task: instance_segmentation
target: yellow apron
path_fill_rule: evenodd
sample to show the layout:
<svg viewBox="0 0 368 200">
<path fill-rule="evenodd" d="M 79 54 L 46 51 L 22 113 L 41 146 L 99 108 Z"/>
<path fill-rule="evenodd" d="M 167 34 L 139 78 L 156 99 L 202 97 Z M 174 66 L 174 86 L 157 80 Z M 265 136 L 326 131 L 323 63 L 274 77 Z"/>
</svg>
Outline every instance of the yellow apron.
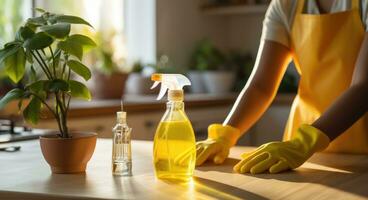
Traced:
<svg viewBox="0 0 368 200">
<path fill-rule="evenodd" d="M 352 0 L 352 10 L 337 13 L 316 15 L 306 14 L 302 14 L 305 0 L 299 0 L 293 25 L 291 32 L 291 46 L 293 57 L 297 70 L 301 77 L 299 84 L 298 93 L 293 103 L 288 121 L 285 129 L 284 140 L 289 140 L 296 132 L 296 130 L 302 123 L 311 124 L 323 114 L 326 109 L 349 87 L 351 82 L 355 64 L 365 33 L 359 13 L 359 0 Z M 358 153 L 368 153 L 368 116 L 366 113 L 362 118 L 330 144 L 326 151 L 331 152 Z"/>
</svg>

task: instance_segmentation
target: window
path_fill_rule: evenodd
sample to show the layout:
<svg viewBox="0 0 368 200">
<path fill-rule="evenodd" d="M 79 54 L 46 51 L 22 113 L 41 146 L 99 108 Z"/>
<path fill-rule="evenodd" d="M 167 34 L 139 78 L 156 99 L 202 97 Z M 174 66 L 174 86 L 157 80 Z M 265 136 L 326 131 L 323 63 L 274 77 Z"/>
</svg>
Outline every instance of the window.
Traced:
<svg viewBox="0 0 368 200">
<path fill-rule="evenodd" d="M 17 29 L 22 23 L 25 19 L 32 16 L 32 0 L 0 0 L 0 46 L 2 47 L 6 42 L 11 40 L 14 39 L 15 31 L 16 33 Z"/>
<path fill-rule="evenodd" d="M 111 51 L 113 58 L 124 71 L 130 70 L 130 66 L 136 61 L 140 60 L 144 63 L 156 63 L 156 24 L 155 19 L 156 0 L 139 0 L 141 1 L 132 0 L 60 0 L 0 0 L 0 46 L 2 47 L 5 42 L 13 39 L 17 28 L 23 23 L 25 19 L 35 14 L 31 7 L 37 7 L 42 8 L 51 12 L 75 15 L 81 16 L 91 23 L 94 27 L 93 31 L 97 33 L 98 46 L 106 50 Z"/>
</svg>

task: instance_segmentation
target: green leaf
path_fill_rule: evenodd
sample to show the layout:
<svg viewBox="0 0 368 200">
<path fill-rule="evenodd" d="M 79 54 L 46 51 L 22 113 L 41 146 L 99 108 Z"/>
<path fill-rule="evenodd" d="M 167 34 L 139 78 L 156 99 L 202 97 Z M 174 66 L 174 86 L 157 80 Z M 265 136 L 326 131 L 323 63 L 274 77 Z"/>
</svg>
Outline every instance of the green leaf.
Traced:
<svg viewBox="0 0 368 200">
<path fill-rule="evenodd" d="M 37 80 L 37 73 L 34 68 L 33 63 L 30 67 L 31 71 L 30 76 L 30 80 L 33 82 Z"/>
<path fill-rule="evenodd" d="M 43 25 L 42 24 L 40 25 L 29 23 L 28 22 L 24 25 L 27 27 L 31 29 L 31 30 L 35 32 L 39 26 Z"/>
<path fill-rule="evenodd" d="M 50 83 L 50 81 L 48 80 L 40 80 L 36 81 L 26 86 L 26 89 L 28 89 L 33 92 L 35 93 L 39 93 L 40 91 L 47 90 L 48 86 Z"/>
<path fill-rule="evenodd" d="M 58 68 L 59 66 L 61 54 L 61 50 L 59 49 L 57 49 L 54 55 L 54 59 L 55 67 Z"/>
<path fill-rule="evenodd" d="M 54 79 L 56 80 L 52 80 L 48 86 L 48 91 L 52 92 L 63 91 L 69 91 L 69 86 L 68 82 L 65 81 L 60 79 Z"/>
<path fill-rule="evenodd" d="M 91 101 L 91 96 L 90 92 L 86 86 L 82 83 L 81 83 L 77 81 L 71 80 L 69 81 L 68 81 L 71 94 L 71 96 L 78 98 L 84 99 L 89 101 L 90 99 Z"/>
<path fill-rule="evenodd" d="M 27 48 L 25 53 L 26 55 L 26 59 L 29 63 L 33 63 L 33 57 L 31 52 L 32 51 L 28 49 Z"/>
<path fill-rule="evenodd" d="M 80 62 L 75 60 L 69 60 L 67 63 L 67 64 L 72 71 L 73 71 L 77 74 L 84 78 L 86 81 L 90 79 L 91 77 L 91 72 L 89 68 Z"/>
<path fill-rule="evenodd" d="M 23 112 L 23 116 L 27 122 L 34 123 L 32 124 L 37 124 L 39 119 L 39 116 L 41 108 L 41 102 L 38 98 L 34 97 L 33 96 L 30 102 L 24 110 Z"/>
<path fill-rule="evenodd" d="M 25 66 L 26 62 L 25 53 L 23 48 L 19 48 L 16 54 L 14 54 L 10 56 L 5 59 L 5 71 L 7 75 L 14 83 L 18 83 L 23 77 L 25 72 Z"/>
<path fill-rule="evenodd" d="M 41 13 L 45 13 L 46 11 L 44 9 L 38 8 L 34 8 L 34 10 Z"/>
<path fill-rule="evenodd" d="M 25 40 L 32 37 L 35 33 L 32 29 L 26 26 L 21 26 L 23 27 L 20 27 L 16 33 L 16 40 Z"/>
<path fill-rule="evenodd" d="M 93 28 L 92 25 L 83 19 L 79 17 L 75 16 L 67 15 L 55 15 L 49 18 L 51 18 L 50 20 L 56 21 L 58 23 L 63 23 L 78 24 L 82 24 L 87 25 Z"/>
<path fill-rule="evenodd" d="M 11 48 L 16 46 L 20 47 L 22 44 L 22 42 L 20 41 L 14 40 L 16 41 L 9 42 L 5 44 L 4 45 L 5 48 Z"/>
<path fill-rule="evenodd" d="M 82 47 L 83 45 L 84 50 L 92 48 L 97 46 L 95 42 L 90 38 L 86 36 L 78 34 L 73 34 L 75 35 L 71 35 L 68 39 L 70 41 L 74 43 L 77 43 L 81 45 Z"/>
<path fill-rule="evenodd" d="M 14 100 L 16 100 L 22 98 L 24 94 L 24 91 L 18 88 L 16 88 L 12 90 L 7 93 L 0 101 L 0 109 L 4 108 L 8 103 Z"/>
<path fill-rule="evenodd" d="M 77 43 L 68 42 L 67 40 L 65 41 L 60 41 L 57 46 L 58 48 L 71 55 L 75 56 L 80 60 L 82 60 L 83 54 L 83 47 Z"/>
<path fill-rule="evenodd" d="M 44 32 L 39 32 L 35 34 L 30 38 L 29 38 L 23 43 L 23 47 L 27 48 L 28 49 L 35 50 L 39 49 L 43 49 L 46 47 L 47 47 L 53 43 L 53 38 L 49 36 Z"/>
<path fill-rule="evenodd" d="M 28 18 L 26 23 L 28 24 L 39 25 L 43 25 L 47 24 L 47 22 L 43 16 L 39 16 L 39 17 Z"/>
<path fill-rule="evenodd" d="M 83 55 L 83 51 L 87 51 L 96 46 L 96 43 L 90 38 L 89 37 L 78 34 L 74 34 L 69 37 L 64 41 L 59 42 L 57 47 L 68 53 L 75 56 L 80 60 L 82 60 Z"/>
<path fill-rule="evenodd" d="M 0 50 L 0 64 L 8 57 L 14 55 L 12 54 L 16 54 L 21 47 L 20 45 L 16 45 L 8 43 L 5 46 L 5 48 Z"/>
<path fill-rule="evenodd" d="M 45 32 L 49 35 L 55 38 L 61 39 L 67 37 L 65 36 L 69 35 L 71 27 L 70 24 L 64 23 L 57 23 L 59 24 L 47 25 L 41 26 L 40 29 Z"/>
</svg>

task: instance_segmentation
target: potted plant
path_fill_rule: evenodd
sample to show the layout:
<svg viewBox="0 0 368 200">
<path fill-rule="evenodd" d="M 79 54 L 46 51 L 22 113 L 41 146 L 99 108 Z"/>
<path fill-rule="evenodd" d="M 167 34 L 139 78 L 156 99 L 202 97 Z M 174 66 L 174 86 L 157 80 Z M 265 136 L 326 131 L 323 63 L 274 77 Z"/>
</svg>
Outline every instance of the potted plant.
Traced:
<svg viewBox="0 0 368 200">
<path fill-rule="evenodd" d="M 152 82 L 149 74 L 144 74 L 143 71 L 145 67 L 140 61 L 138 61 L 133 64 L 132 70 L 129 75 L 125 88 L 127 94 L 132 94 L 136 95 L 141 94 L 149 94 L 153 92 L 150 89 Z"/>
<path fill-rule="evenodd" d="M 47 109 L 54 116 L 58 126 L 58 130 L 53 135 L 40 137 L 40 144 L 43 155 L 54 173 L 73 173 L 84 172 L 88 161 L 89 161 L 94 151 L 97 134 L 85 132 L 70 132 L 68 128 L 68 113 L 70 101 L 72 97 L 80 98 L 86 100 L 91 100 L 91 95 L 87 87 L 81 82 L 74 79 L 72 75 L 80 76 L 86 81 L 91 78 L 91 71 L 81 61 L 84 53 L 89 49 L 96 46 L 95 42 L 88 37 L 80 34 L 70 34 L 71 24 L 80 24 L 91 26 L 88 22 L 83 19 L 76 16 L 53 14 L 40 9 L 35 9 L 42 14 L 37 17 L 29 18 L 24 25 L 19 28 L 13 41 L 6 43 L 0 51 L 0 63 L 5 69 L 5 73 L 13 82 L 17 83 L 24 79 L 25 72 L 28 67 L 29 71 L 29 77 L 24 87 L 20 87 L 10 90 L 0 101 L 0 109 L 12 100 L 19 100 L 19 109 L 23 107 L 22 103 L 24 99 L 30 99 L 28 103 L 23 110 L 23 116 L 27 122 L 35 124 L 39 121 L 40 113 L 43 107 Z"/>
<path fill-rule="evenodd" d="M 94 76 L 93 76 L 91 81 L 88 83 L 88 87 L 90 88 L 94 98 L 103 99 L 117 99 L 121 98 L 124 92 L 125 84 L 129 74 L 122 72 L 119 64 L 123 63 L 125 61 L 116 61 L 114 54 L 114 47 L 112 43 L 115 40 L 111 39 L 117 35 L 113 32 L 109 32 L 104 36 L 102 33 L 96 34 L 97 43 L 98 45 L 93 54 L 95 59 L 93 71 Z M 112 84 L 115 87 L 111 87 Z"/>
<path fill-rule="evenodd" d="M 191 91 L 197 93 L 201 93 L 205 91 L 211 93 L 216 94 L 220 94 L 228 92 L 233 88 L 235 80 L 235 71 L 232 70 L 231 65 L 226 65 L 226 56 L 212 44 L 209 40 L 205 39 L 205 40 L 200 41 L 193 54 L 191 67 L 188 75 L 192 82 Z"/>
<path fill-rule="evenodd" d="M 228 66 L 232 66 L 229 68 L 231 68 L 236 72 L 235 91 L 239 92 L 243 89 L 247 82 L 251 74 L 252 70 L 254 66 L 254 59 L 252 55 L 248 53 L 244 53 L 237 51 L 233 51 L 228 54 L 226 64 Z"/>
<path fill-rule="evenodd" d="M 152 84 L 151 75 L 154 73 L 176 73 L 177 71 L 174 67 L 170 66 L 169 65 L 169 57 L 166 55 L 161 55 L 158 60 L 157 64 L 150 64 L 144 65 L 139 61 L 135 62 L 133 65 L 131 73 L 129 75 L 126 86 L 126 92 L 129 94 L 135 94 L 133 95 L 142 94 L 157 94 L 159 89 L 160 88 L 151 89 Z"/>
</svg>

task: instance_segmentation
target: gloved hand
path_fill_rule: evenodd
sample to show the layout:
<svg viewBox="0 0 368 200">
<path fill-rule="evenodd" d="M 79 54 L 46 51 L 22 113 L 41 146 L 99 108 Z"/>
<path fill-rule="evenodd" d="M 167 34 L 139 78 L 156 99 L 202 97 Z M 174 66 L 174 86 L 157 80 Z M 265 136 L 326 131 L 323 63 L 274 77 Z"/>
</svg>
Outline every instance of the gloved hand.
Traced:
<svg viewBox="0 0 368 200">
<path fill-rule="evenodd" d="M 228 125 L 224 126 L 220 124 L 213 124 L 208 127 L 208 139 L 203 141 L 197 142 L 196 147 L 196 166 L 203 164 L 207 159 L 213 159 L 214 164 L 219 164 L 223 163 L 228 156 L 230 148 L 235 145 L 236 142 L 240 135 L 240 131 L 238 129 Z"/>
<path fill-rule="evenodd" d="M 278 173 L 290 169 L 295 169 L 301 165 L 316 152 L 324 150 L 328 146 L 330 139 L 323 132 L 312 126 L 308 125 L 301 125 L 297 131 L 296 135 L 291 140 L 283 142 L 272 142 L 262 145 L 255 150 L 248 153 L 244 153 L 240 162 L 233 167 L 234 171 L 241 173 L 245 173 L 249 172 L 253 174 L 264 173 L 262 172 L 268 171 L 271 173 Z"/>
</svg>

